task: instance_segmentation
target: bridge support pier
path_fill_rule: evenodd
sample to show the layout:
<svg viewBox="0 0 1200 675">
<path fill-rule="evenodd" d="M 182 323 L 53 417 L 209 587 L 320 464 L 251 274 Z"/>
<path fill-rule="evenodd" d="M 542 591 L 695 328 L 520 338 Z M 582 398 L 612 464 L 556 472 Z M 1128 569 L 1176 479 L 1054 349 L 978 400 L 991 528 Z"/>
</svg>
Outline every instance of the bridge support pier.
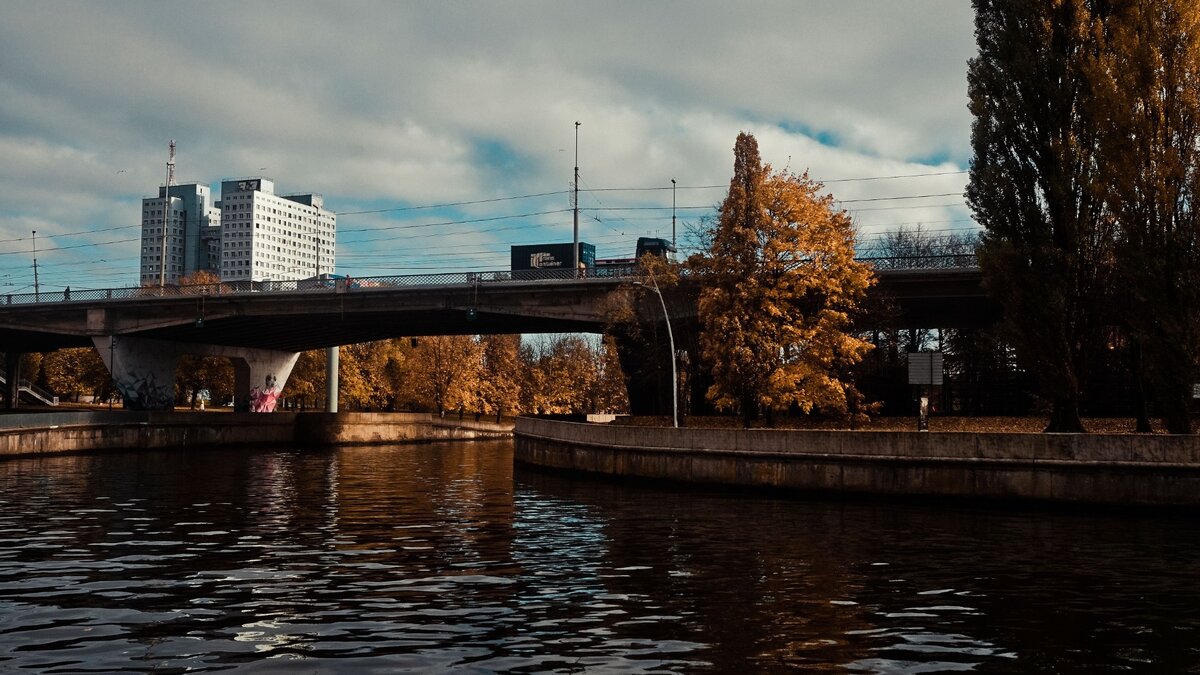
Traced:
<svg viewBox="0 0 1200 675">
<path fill-rule="evenodd" d="M 93 343 L 112 376 L 117 390 L 121 393 L 127 408 L 137 410 L 169 410 L 173 408 L 175 397 L 175 371 L 179 356 L 184 353 L 229 357 L 233 363 L 235 378 L 234 407 L 236 411 L 272 412 L 298 358 L 298 353 L 261 349 L 172 342 L 120 335 L 93 337 Z"/>
<path fill-rule="evenodd" d="M 134 410 L 169 410 L 173 408 L 175 396 L 175 369 L 181 350 L 177 343 L 121 335 L 117 336 L 92 336 L 93 344 L 112 376 L 114 385 L 121 394 L 126 408 Z"/>
<path fill-rule="evenodd" d="M 19 393 L 21 373 L 20 368 L 21 353 L 12 351 L 5 352 L 6 377 L 5 396 L 5 407 L 8 409 L 17 409 L 19 405 Z"/>
<path fill-rule="evenodd" d="M 665 324 L 660 325 L 663 333 L 659 334 L 660 324 L 644 324 L 640 331 L 613 330 L 620 362 L 626 378 L 627 392 L 631 414 L 635 416 L 672 416 L 672 399 L 671 352 L 666 339 Z"/>
<path fill-rule="evenodd" d="M 337 345 L 327 348 L 327 408 L 326 412 L 333 413 L 338 412 L 339 375 L 339 365 L 340 349 Z"/>
<path fill-rule="evenodd" d="M 234 410 L 238 412 L 273 412 L 279 397 L 299 356 L 299 353 L 263 349 L 224 347 L 205 352 L 211 355 L 224 355 L 230 357 L 233 363 L 235 380 L 234 395 Z"/>
</svg>

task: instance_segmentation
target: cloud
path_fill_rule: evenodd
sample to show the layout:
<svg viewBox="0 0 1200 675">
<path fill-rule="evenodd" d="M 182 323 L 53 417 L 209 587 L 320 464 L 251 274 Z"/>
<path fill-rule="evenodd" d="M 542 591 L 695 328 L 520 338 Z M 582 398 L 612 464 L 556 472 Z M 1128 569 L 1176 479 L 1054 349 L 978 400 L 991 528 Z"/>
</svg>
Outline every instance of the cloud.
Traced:
<svg viewBox="0 0 1200 675">
<path fill-rule="evenodd" d="M 955 2 L 827 2 L 407 3 L 64 2 L 23 0 L 7 5 L 0 41 L 0 240 L 15 238 L 33 226 L 66 233 L 138 224 L 138 200 L 162 183 L 168 139 L 179 141 L 179 177 L 216 184 L 222 178 L 262 174 L 274 177 L 281 192 L 316 191 L 341 212 L 475 200 L 568 189 L 574 165 L 575 121 L 579 121 L 579 159 L 584 188 L 642 188 L 635 192 L 588 192 L 584 234 L 617 253 L 640 234 L 670 231 L 669 212 L 610 210 L 669 206 L 670 193 L 654 187 L 720 185 L 728 182 L 734 138 L 741 129 L 756 132 L 766 159 L 828 179 L 951 171 L 965 167 L 969 154 L 964 67 L 974 50 L 970 6 Z M 445 226 L 442 237 L 353 245 L 365 236 L 344 236 L 343 264 L 383 264 L 389 252 L 397 261 L 424 246 L 425 262 L 502 264 L 506 245 L 569 232 L 570 213 L 517 219 L 527 227 Z M 889 182 L 831 183 L 829 189 L 844 200 L 962 191 L 961 174 Z M 883 228 L 891 223 L 963 220 L 961 198 L 857 214 L 864 228 Z M 443 221 L 566 208 L 566 194 L 546 198 L 443 209 Z M 339 222 L 348 229 L 417 221 L 423 212 L 396 211 L 373 215 L 346 215 Z M 107 244 L 71 255 L 133 260 L 137 245 Z M 721 189 L 687 189 L 678 193 L 682 207 L 718 203 Z M 103 279 L 136 278 L 136 260 L 107 267 Z M 0 274 L 23 271 L 9 256 L 0 256 Z M 16 251 L 26 242 L 0 242 L 0 253 Z"/>
</svg>

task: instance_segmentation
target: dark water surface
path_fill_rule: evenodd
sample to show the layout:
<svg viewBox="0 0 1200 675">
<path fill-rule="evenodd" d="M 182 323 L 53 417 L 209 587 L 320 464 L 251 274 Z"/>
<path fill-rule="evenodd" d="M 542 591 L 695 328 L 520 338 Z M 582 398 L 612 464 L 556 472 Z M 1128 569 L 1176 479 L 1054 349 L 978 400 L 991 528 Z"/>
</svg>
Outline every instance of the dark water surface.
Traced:
<svg viewBox="0 0 1200 675">
<path fill-rule="evenodd" d="M 160 451 L 0 461 L 0 672 L 79 673 L 218 671 L 275 672 L 773 672 L 802 669 L 842 672 L 1200 672 L 1200 525 L 1194 515 L 1160 512 L 1094 513 L 808 499 L 634 486 L 513 470 L 509 442 L 342 448 L 328 451 Z"/>
</svg>

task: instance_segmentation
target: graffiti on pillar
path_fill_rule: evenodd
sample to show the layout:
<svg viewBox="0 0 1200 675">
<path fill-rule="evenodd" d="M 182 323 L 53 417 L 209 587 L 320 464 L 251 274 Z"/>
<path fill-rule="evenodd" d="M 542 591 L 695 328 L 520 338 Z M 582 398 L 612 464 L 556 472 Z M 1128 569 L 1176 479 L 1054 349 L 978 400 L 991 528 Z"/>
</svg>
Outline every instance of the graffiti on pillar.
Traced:
<svg viewBox="0 0 1200 675">
<path fill-rule="evenodd" d="M 265 379 L 265 387 L 261 387 L 256 386 L 251 389 L 250 396 L 250 408 L 251 412 L 263 412 L 268 413 L 274 411 L 280 392 L 276 385 L 277 384 L 276 377 L 272 374 L 268 374 Z"/>
<path fill-rule="evenodd" d="M 173 403 L 173 387 L 165 386 L 158 382 L 153 373 L 139 373 L 131 369 L 126 371 L 123 377 L 116 379 L 116 388 L 121 392 L 126 408 L 133 410 L 170 410 Z"/>
</svg>

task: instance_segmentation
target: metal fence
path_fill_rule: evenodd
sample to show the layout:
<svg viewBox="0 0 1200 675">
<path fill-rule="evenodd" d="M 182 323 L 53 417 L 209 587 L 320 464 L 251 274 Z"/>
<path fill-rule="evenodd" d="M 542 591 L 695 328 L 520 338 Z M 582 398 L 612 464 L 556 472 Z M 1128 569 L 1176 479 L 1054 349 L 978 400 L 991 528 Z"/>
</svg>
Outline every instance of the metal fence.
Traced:
<svg viewBox="0 0 1200 675">
<path fill-rule="evenodd" d="M 244 281 L 188 285 L 175 285 L 102 289 L 72 289 L 1 295 L 0 305 L 19 305 L 185 297 L 219 297 L 250 294 L 301 293 L 343 293 L 374 289 L 389 289 L 435 287 L 449 288 L 512 283 L 611 280 L 639 278 L 644 275 L 635 265 L 578 270 L 560 269 L 468 272 L 366 277 L 345 277 L 322 279 Z"/>
<path fill-rule="evenodd" d="M 73 289 L 1 295 L 0 304 L 17 305 L 88 302 L 181 297 L 219 297 L 250 294 L 299 293 L 344 293 L 375 289 L 393 289 L 427 287 L 466 287 L 512 283 L 576 281 L 581 283 L 642 278 L 646 274 L 637 264 L 595 267 L 579 270 L 565 269 L 513 270 L 365 277 L 346 277 L 319 279 L 246 281 L 188 285 L 177 285 L 99 289 Z M 940 255 L 920 257 L 864 257 L 858 259 L 872 264 L 876 270 L 931 269 L 969 269 L 978 266 L 974 255 Z"/>
<path fill-rule="evenodd" d="M 975 253 L 967 254 L 948 254 L 940 255 L 899 257 L 893 256 L 860 256 L 859 261 L 871 263 L 876 270 L 911 270 L 974 269 L 978 268 L 978 262 Z"/>
</svg>

